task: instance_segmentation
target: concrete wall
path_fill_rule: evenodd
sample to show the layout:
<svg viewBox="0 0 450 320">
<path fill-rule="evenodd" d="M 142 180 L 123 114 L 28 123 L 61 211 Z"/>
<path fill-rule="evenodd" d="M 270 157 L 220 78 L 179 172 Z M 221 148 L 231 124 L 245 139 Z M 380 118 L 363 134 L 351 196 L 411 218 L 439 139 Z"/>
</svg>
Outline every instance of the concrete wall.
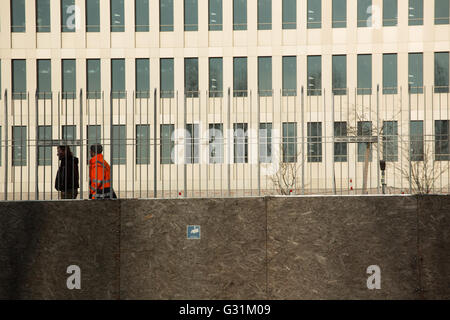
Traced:
<svg viewBox="0 0 450 320">
<path fill-rule="evenodd" d="M 450 298 L 450 196 L 412 197 L 408 196 L 368 197 L 314 197 L 217 199 L 129 200 L 98 202 L 91 201 L 0 203 L 0 298 L 45 299 L 323 299 L 421 299 Z M 81 290 L 66 289 L 67 267 L 73 264 L 81 266 Z M 368 290 L 366 268 L 371 265 L 378 265 L 381 269 L 381 290 Z M 201 240 L 186 240 L 186 225 L 201 225 Z"/>
</svg>

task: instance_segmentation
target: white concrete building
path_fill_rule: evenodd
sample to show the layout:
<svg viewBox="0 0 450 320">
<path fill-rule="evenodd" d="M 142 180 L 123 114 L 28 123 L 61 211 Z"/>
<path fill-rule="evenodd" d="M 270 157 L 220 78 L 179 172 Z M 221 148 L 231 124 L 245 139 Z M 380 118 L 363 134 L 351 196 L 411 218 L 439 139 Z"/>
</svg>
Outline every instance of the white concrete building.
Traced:
<svg viewBox="0 0 450 320">
<path fill-rule="evenodd" d="M 77 145 L 75 152 L 82 162 L 80 169 L 84 199 L 88 193 L 87 146 L 97 141 L 105 144 L 105 156 L 113 167 L 113 186 L 121 197 L 154 197 L 161 197 L 251 195 L 280 193 L 280 175 L 287 169 L 290 182 L 282 183 L 281 189 L 296 194 L 382 192 L 378 160 L 387 159 L 387 192 L 417 192 L 413 177 L 423 180 L 428 169 L 432 175 L 432 192 L 449 193 L 449 53 L 450 49 L 449 0 L 65 0 L 2 0 L 0 23 L 1 108 L 0 113 L 0 197 L 11 199 L 55 198 L 54 177 L 58 166 L 55 149 L 47 146 L 66 140 Z M 365 179 L 365 145 L 362 141 L 374 141 Z M 341 136 L 376 136 L 351 143 Z M 186 128 L 194 140 L 186 139 Z"/>
</svg>

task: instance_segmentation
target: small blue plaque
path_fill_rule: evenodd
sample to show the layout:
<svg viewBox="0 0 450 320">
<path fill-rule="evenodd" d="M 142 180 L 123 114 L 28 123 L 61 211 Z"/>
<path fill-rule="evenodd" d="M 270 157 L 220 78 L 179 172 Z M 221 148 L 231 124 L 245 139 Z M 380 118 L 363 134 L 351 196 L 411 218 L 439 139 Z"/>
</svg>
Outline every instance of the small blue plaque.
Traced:
<svg viewBox="0 0 450 320">
<path fill-rule="evenodd" d="M 187 239 L 200 239 L 200 226 L 194 225 L 188 225 L 187 228 Z"/>
</svg>

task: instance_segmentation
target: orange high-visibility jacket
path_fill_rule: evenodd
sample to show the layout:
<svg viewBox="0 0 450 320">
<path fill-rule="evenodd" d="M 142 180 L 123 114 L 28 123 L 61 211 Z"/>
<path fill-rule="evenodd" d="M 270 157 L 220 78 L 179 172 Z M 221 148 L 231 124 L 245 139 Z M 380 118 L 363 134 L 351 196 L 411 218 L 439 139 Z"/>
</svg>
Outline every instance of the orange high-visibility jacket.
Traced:
<svg viewBox="0 0 450 320">
<path fill-rule="evenodd" d="M 90 194 L 94 197 L 97 193 L 101 194 L 104 189 L 111 189 L 111 176 L 110 167 L 108 163 L 103 159 L 103 154 L 98 154 L 90 159 L 90 166 L 89 170 L 90 176 Z"/>
</svg>

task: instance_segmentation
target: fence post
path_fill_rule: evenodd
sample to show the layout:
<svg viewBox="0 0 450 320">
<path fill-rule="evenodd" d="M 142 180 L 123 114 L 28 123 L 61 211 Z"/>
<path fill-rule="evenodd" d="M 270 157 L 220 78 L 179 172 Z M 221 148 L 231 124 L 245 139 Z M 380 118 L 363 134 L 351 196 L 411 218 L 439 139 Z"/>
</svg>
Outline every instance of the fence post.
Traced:
<svg viewBox="0 0 450 320">
<path fill-rule="evenodd" d="M 305 163 L 305 148 L 304 129 L 304 88 L 302 85 L 301 90 L 301 118 L 302 126 L 301 124 L 302 136 L 302 160 L 301 164 L 302 168 L 302 195 L 306 194 L 305 193 L 304 186 Z"/>
<path fill-rule="evenodd" d="M 408 149 L 409 157 L 408 155 L 409 169 L 409 194 L 412 194 L 412 172 L 411 153 L 411 105 L 411 86 L 409 83 L 408 92 L 408 106 L 409 110 L 408 111 L 409 116 L 408 117 L 408 133 L 409 133 L 408 138 L 409 144 Z"/>
<path fill-rule="evenodd" d="M 84 165 L 83 160 L 83 92 L 81 88 L 80 91 L 80 170 L 79 178 L 80 194 L 80 200 L 83 200 L 83 169 Z"/>
<path fill-rule="evenodd" d="M 335 134 L 334 130 L 335 122 L 335 101 L 334 92 L 332 88 L 331 90 L 332 104 L 332 124 L 331 122 L 332 130 L 332 144 L 331 151 L 332 175 L 332 180 L 333 194 L 335 195 L 337 194 L 336 190 L 336 186 L 335 161 L 335 152 L 334 148 L 335 144 Z"/>
<path fill-rule="evenodd" d="M 5 170 L 5 186 L 4 184 L 5 201 L 8 200 L 7 191 L 8 193 L 8 99 L 7 90 L 5 90 L 4 100 L 5 108 L 5 162 L 4 166 Z"/>
<path fill-rule="evenodd" d="M 377 85 L 376 107 L 377 109 L 377 162 L 376 166 L 377 170 L 377 194 L 380 194 L 380 166 L 379 168 L 380 160 L 380 147 L 381 149 L 380 142 L 380 135 L 381 133 L 379 128 L 380 128 L 379 108 L 379 93 L 380 87 L 378 83 Z"/>
<path fill-rule="evenodd" d="M 35 130 L 36 136 L 36 142 L 35 163 L 35 199 L 39 201 L 38 175 L 38 168 L 39 168 L 38 164 L 39 158 L 38 160 L 39 149 L 38 144 L 39 128 L 39 124 L 38 103 L 38 93 L 36 89 L 35 96 L 35 101 L 36 121 L 36 126 Z M 44 102 L 45 100 L 45 93 L 44 95 Z"/>
<path fill-rule="evenodd" d="M 184 135 L 184 152 L 183 159 L 184 167 L 183 165 L 184 171 L 184 197 L 186 198 L 188 197 L 187 184 L 187 170 L 186 151 L 186 137 L 187 111 L 187 96 L 185 91 L 184 94 L 184 119 L 183 123 L 184 125 L 183 129 Z"/>
<path fill-rule="evenodd" d="M 231 155 L 232 141 L 228 141 L 228 158 L 227 169 L 228 189 L 228 195 L 230 198 L 231 194 L 231 185 L 230 181 L 231 161 Z M 231 92 L 229 87 L 228 90 L 228 130 L 227 134 L 228 136 L 228 140 L 231 140 L 230 135 L 232 138 L 231 131 L 230 115 L 231 109 Z"/>
<path fill-rule="evenodd" d="M 257 142 L 256 140 L 257 148 L 257 156 L 258 174 L 258 181 L 257 179 L 258 187 L 258 196 L 261 196 L 261 170 L 260 151 L 260 96 L 258 93 L 257 98 L 257 129 L 256 127 L 257 133 Z M 274 93 L 273 89 L 272 92 L 272 98 L 274 94 Z"/>
<path fill-rule="evenodd" d="M 154 197 L 156 200 L 157 196 L 157 90 L 155 87 L 154 92 Z"/>
</svg>

